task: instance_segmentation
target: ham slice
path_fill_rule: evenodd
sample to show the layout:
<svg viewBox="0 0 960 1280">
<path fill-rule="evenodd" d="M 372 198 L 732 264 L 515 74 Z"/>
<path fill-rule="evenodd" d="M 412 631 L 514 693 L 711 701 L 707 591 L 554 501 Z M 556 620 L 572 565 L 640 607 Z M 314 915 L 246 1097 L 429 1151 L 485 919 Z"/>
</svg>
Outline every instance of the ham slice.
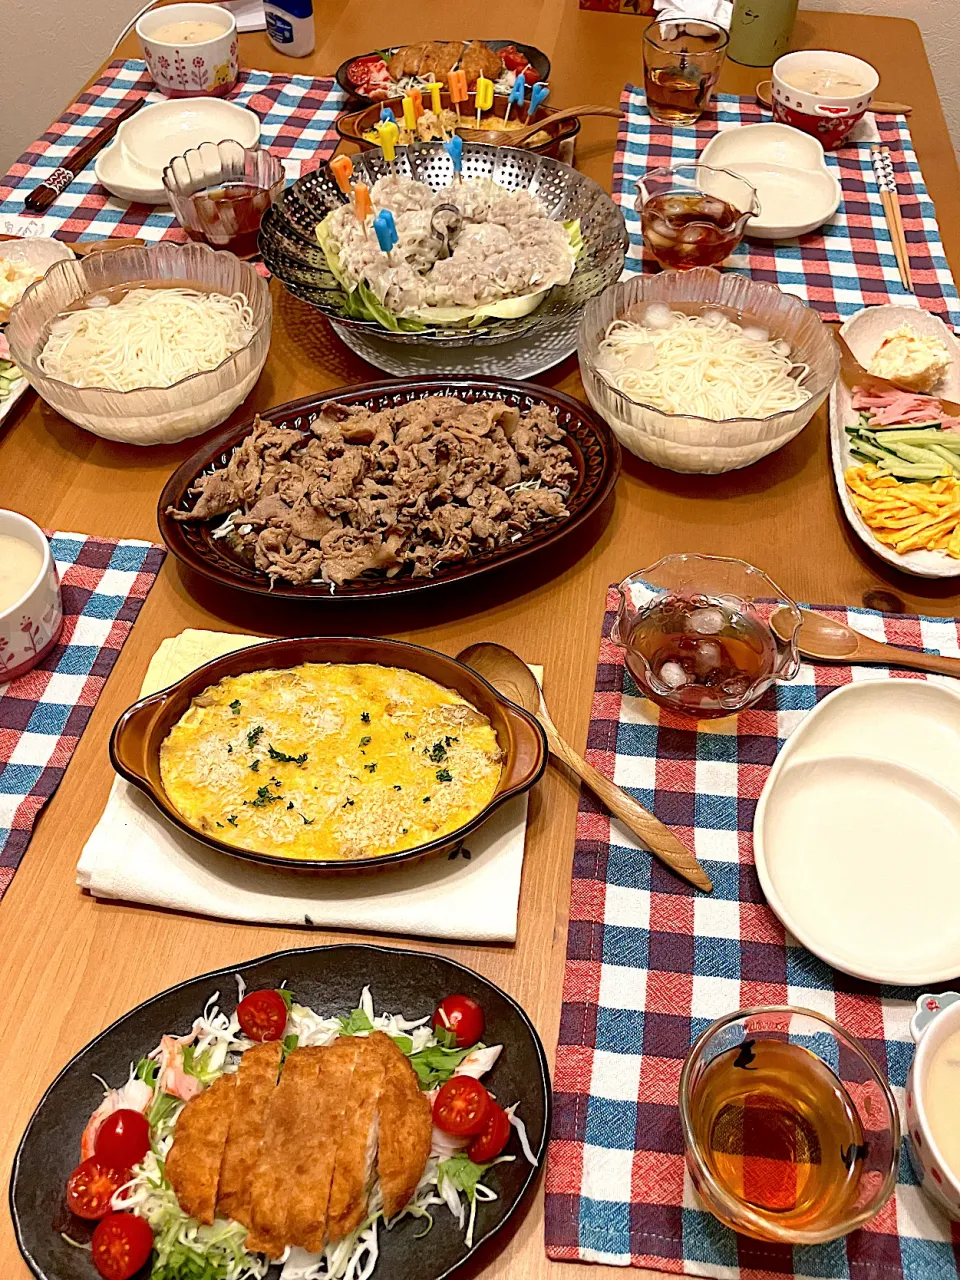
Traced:
<svg viewBox="0 0 960 1280">
<path fill-rule="evenodd" d="M 856 387 L 852 397 L 852 409 L 868 414 L 871 426 L 882 427 L 915 423 L 926 423 L 936 419 L 940 421 L 944 429 L 960 431 L 960 419 L 944 414 L 939 400 L 934 397 L 907 391 L 873 392 Z"/>
</svg>

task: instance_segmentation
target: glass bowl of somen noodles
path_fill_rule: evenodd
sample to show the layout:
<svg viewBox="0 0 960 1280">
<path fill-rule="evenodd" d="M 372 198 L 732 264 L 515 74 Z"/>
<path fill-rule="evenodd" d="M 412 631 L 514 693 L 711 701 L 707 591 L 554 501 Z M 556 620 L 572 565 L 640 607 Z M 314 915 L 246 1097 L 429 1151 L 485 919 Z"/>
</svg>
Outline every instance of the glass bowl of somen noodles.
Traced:
<svg viewBox="0 0 960 1280">
<path fill-rule="evenodd" d="M 769 284 L 708 267 L 633 277 L 610 288 L 587 304 L 580 326 L 578 348 L 582 377 L 589 401 L 627 449 L 655 465 L 681 472 L 715 474 L 748 466 L 783 446 L 806 426 L 826 398 L 839 370 L 839 353 L 831 334 L 814 310 Z"/>
<path fill-rule="evenodd" d="M 199 434 L 223 422 L 246 397 L 261 374 L 268 350 L 272 324 L 272 304 L 267 281 L 250 265 L 230 253 L 201 245 L 160 243 L 147 247 L 129 247 L 54 264 L 13 309 L 7 331 L 11 354 L 36 392 L 62 416 L 99 436 L 136 445 L 170 443 Z"/>
</svg>

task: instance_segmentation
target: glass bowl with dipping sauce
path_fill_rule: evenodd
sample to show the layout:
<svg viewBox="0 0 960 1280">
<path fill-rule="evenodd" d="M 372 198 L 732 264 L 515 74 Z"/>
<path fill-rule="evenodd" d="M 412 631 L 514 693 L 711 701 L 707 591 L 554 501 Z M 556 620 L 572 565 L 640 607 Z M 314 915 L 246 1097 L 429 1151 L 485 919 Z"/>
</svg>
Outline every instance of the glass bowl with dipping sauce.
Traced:
<svg viewBox="0 0 960 1280">
<path fill-rule="evenodd" d="M 662 267 L 682 270 L 717 265 L 732 253 L 743 237 L 749 219 L 761 212 L 756 190 L 749 182 L 731 171 L 694 164 L 649 170 L 638 182 L 638 197 L 634 207 L 640 217 L 644 243 Z"/>
<path fill-rule="evenodd" d="M 925 1192 L 952 1219 L 960 1221 L 960 993 L 925 993 L 918 998 L 909 1029 L 917 1047 L 908 1075 L 905 1098 L 908 1145 L 911 1162 Z"/>
<path fill-rule="evenodd" d="M 686 717 L 709 719 L 732 715 L 754 704 L 775 680 L 791 680 L 801 664 L 795 636 L 802 620 L 797 606 L 766 574 L 740 559 L 692 554 L 674 554 L 626 578 L 618 586 L 620 601 L 610 640 L 624 650 L 627 668 L 642 693 L 660 706 Z M 772 615 L 780 609 L 776 630 L 771 624 Z"/>
<path fill-rule="evenodd" d="M 239 67 L 236 19 L 228 10 L 214 4 L 202 3 L 182 3 L 154 9 L 140 17 L 135 27 L 150 74 L 158 88 L 167 97 L 224 96 L 236 83 Z"/>
<path fill-rule="evenodd" d="M 283 191 L 284 173 L 281 162 L 267 150 L 247 148 L 232 140 L 216 143 L 205 143 L 173 159 L 163 172 L 163 185 L 178 221 L 192 240 L 204 240 L 214 249 L 226 249 L 243 259 L 256 255 L 261 218 Z"/>
<path fill-rule="evenodd" d="M 867 110 L 879 83 L 879 74 L 870 64 L 852 55 L 827 50 L 805 50 L 784 55 L 774 64 L 772 72 L 772 108 L 774 120 L 815 136 L 826 150 L 833 150 L 843 145 Z"/>
<path fill-rule="evenodd" d="M 809 1009 L 776 1006 L 741 1010 L 713 1022 L 695 1042 L 684 1063 L 679 1084 L 679 1108 L 687 1164 L 694 1186 L 710 1211 L 727 1227 L 755 1239 L 794 1245 L 820 1244 L 846 1235 L 875 1216 L 893 1192 L 900 1155 L 900 1124 L 896 1104 L 887 1082 L 864 1047 L 835 1022 Z"/>
<path fill-rule="evenodd" d="M 47 538 L 35 523 L 17 512 L 0 508 L 0 686 L 25 674 L 47 656 L 57 643 L 63 620 L 59 580 Z"/>
</svg>

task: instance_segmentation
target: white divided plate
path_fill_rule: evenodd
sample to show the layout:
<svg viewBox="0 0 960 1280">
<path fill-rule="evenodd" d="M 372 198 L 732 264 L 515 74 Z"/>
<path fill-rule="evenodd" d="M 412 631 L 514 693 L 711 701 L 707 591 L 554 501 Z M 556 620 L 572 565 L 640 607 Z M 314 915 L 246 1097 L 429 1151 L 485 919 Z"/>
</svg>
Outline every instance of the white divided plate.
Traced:
<svg viewBox="0 0 960 1280">
<path fill-rule="evenodd" d="M 839 377 L 831 392 L 829 403 L 831 452 L 836 487 L 848 522 L 864 543 L 885 562 L 909 574 L 927 578 L 946 578 L 960 575 L 960 562 L 939 551 L 918 550 L 900 554 L 877 539 L 860 516 L 848 493 L 844 479 L 844 470 L 858 462 L 852 456 L 844 428 L 857 422 L 857 414 L 851 407 L 852 394 Z M 841 332 L 860 364 L 866 367 L 887 333 L 907 323 L 919 334 L 937 338 L 946 343 L 952 362 L 945 377 L 934 393 L 954 402 L 960 402 L 960 343 L 948 327 L 937 317 L 917 307 L 887 305 L 868 308 L 853 315 L 841 327 Z"/>
<path fill-rule="evenodd" d="M 745 234 L 751 238 L 780 240 L 793 238 L 816 229 L 832 217 L 842 202 L 842 192 L 838 180 L 828 167 L 822 146 L 815 138 L 789 126 L 778 123 L 766 123 L 722 130 L 709 142 L 698 159 L 707 166 L 729 170 L 741 176 L 755 188 L 761 208 L 758 216 L 749 220 Z"/>
<path fill-rule="evenodd" d="M 754 823 L 754 851 L 759 880 L 771 908 L 794 938 L 831 966 L 861 979 L 885 984 L 919 986 L 950 980 L 960 974 L 960 916 L 955 906 L 960 877 L 960 797 L 954 789 L 960 776 L 960 692 L 931 681 L 881 679 L 852 684 L 830 695 L 810 714 L 782 750 L 763 790 Z"/>
<path fill-rule="evenodd" d="M 460 346 L 454 347 L 401 345 L 380 340 L 370 334 L 330 321 L 333 330 L 345 345 L 369 363 L 395 377 L 424 376 L 442 374 L 472 377 L 495 377 L 524 380 L 537 375 L 561 362 L 576 351 L 580 313 L 574 313 L 558 324 L 537 331 L 526 338 L 490 346 Z"/>
<path fill-rule="evenodd" d="M 0 257 L 10 261 L 28 263 L 39 271 L 44 272 L 57 261 L 73 257 L 73 252 L 67 244 L 52 238 L 42 237 L 31 237 L 20 240 L 0 243 Z M 26 379 L 22 378 L 17 382 L 9 395 L 0 401 L 0 424 L 12 410 L 14 406 L 30 387 Z"/>
</svg>

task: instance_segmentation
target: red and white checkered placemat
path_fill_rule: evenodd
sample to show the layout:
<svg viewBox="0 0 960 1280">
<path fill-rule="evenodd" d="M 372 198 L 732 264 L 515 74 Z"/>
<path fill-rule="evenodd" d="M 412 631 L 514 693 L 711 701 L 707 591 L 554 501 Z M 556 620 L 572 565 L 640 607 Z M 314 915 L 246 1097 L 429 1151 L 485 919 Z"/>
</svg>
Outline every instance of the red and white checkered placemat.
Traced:
<svg viewBox="0 0 960 1280">
<path fill-rule="evenodd" d="M 752 858 L 752 824 L 759 795 L 779 749 L 810 709 L 835 688 L 855 680 L 922 677 L 881 668 L 803 665 L 795 681 L 774 686 L 756 706 L 736 718 L 690 726 L 641 697 L 609 636 L 618 597 L 611 587 L 600 649 L 587 758 L 666 822 L 694 851 L 715 884 L 712 895 L 698 893 L 641 850 L 586 789 L 580 799 L 560 1033 L 554 1078 L 554 1114 L 546 1182 L 546 1248 L 550 1259 L 651 1267 L 670 1272 L 735 1280 L 792 1276 L 825 1280 L 956 1280 L 960 1270 L 960 1231 L 929 1205 L 903 1150 L 895 1196 L 868 1226 L 832 1244 L 800 1249 L 751 1241 L 721 1226 L 698 1201 L 685 1168 L 677 1101 L 680 1068 L 692 1042 L 715 1018 L 748 1006 L 792 1004 L 824 1012 L 862 1040 L 888 1078 L 901 1106 L 913 1048 L 908 1026 L 918 991 L 873 986 L 836 972 L 787 936 L 764 900 Z M 955 620 L 886 615 L 863 610 L 837 608 L 820 610 L 877 639 L 960 657 L 960 628 Z"/>
<path fill-rule="evenodd" d="M 105 682 L 163 562 L 166 550 L 152 543 L 130 540 L 119 541 L 73 533 L 56 532 L 48 536 L 61 583 L 64 621 L 58 643 L 38 667 L 15 680 L 4 683 L 0 674 L 0 898 L 8 887 L 25 852 L 38 812 L 58 787 Z"/>
<path fill-rule="evenodd" d="M 48 176 L 88 135 L 135 98 L 149 92 L 149 101 L 163 101 L 141 60 L 112 61 L 98 81 L 79 97 L 35 144 L 26 151 L 0 181 L 0 232 L 17 235 L 30 234 L 54 235 L 66 241 L 119 237 L 186 241 L 186 237 L 169 208 L 127 202 L 112 196 L 95 179 L 93 160 L 41 218 L 25 212 L 23 203 L 28 193 Z M 301 172 L 308 172 L 332 156 L 339 140 L 333 123 L 347 99 L 334 79 L 284 75 L 243 69 L 226 99 L 255 111 L 261 120 L 261 144 L 283 160 L 295 162 Z"/>
<path fill-rule="evenodd" d="M 945 255 L 933 203 L 925 186 L 905 117 L 877 114 L 876 123 L 881 142 L 890 148 L 898 190 L 916 297 L 902 287 L 871 163 L 869 143 L 852 144 L 827 154 L 827 163 L 840 182 L 844 201 L 826 226 L 799 238 L 778 242 L 745 239 L 723 266 L 769 282 L 805 301 L 827 320 L 840 321 L 866 306 L 890 303 L 919 304 L 953 326 L 960 324 L 960 299 Z M 623 211 L 631 241 L 626 264 L 628 274 L 660 270 L 651 255 L 643 249 L 639 215 L 634 210 L 637 180 L 650 168 L 693 163 L 708 141 L 721 129 L 770 121 L 754 100 L 720 93 L 694 127 L 665 126 L 650 118 L 642 88 L 627 84 L 621 96 L 621 117 L 614 167 L 614 195 Z"/>
</svg>

